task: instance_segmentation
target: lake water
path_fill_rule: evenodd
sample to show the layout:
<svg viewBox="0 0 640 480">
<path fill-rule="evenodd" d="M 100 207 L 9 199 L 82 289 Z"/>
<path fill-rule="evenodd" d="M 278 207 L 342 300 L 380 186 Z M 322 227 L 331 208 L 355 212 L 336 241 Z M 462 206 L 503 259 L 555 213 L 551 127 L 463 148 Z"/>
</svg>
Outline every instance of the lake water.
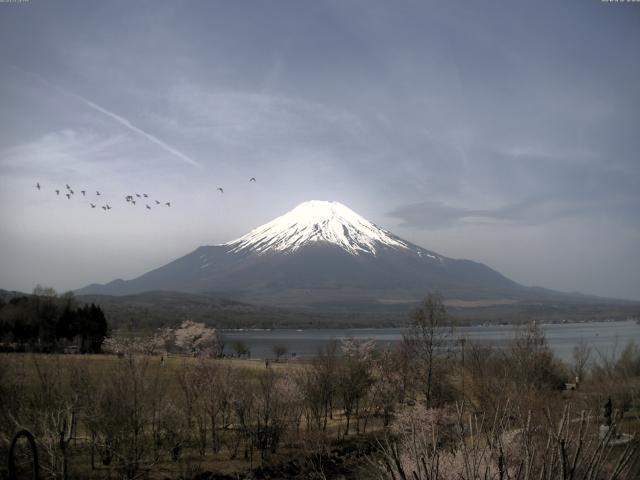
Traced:
<svg viewBox="0 0 640 480">
<path fill-rule="evenodd" d="M 360 339 L 375 339 L 377 348 L 382 348 L 400 341 L 404 330 L 399 328 L 389 328 L 375 329 L 311 329 L 307 330 L 285 329 L 261 330 L 236 330 L 223 332 L 227 352 L 231 352 L 233 341 L 241 340 L 250 348 L 252 358 L 273 358 L 272 346 L 277 345 L 285 345 L 290 353 L 300 357 L 307 357 L 316 355 L 319 349 L 332 339 L 340 340 L 349 337 Z M 618 322 L 602 322 L 551 324 L 542 325 L 549 345 L 556 355 L 565 360 L 571 360 L 574 346 L 583 338 L 593 347 L 593 355 L 619 353 L 631 339 L 640 345 L 640 326 L 634 321 L 620 321 Z M 465 338 L 471 342 L 499 347 L 504 347 L 512 340 L 519 327 L 512 325 L 457 327 L 452 338 Z"/>
</svg>

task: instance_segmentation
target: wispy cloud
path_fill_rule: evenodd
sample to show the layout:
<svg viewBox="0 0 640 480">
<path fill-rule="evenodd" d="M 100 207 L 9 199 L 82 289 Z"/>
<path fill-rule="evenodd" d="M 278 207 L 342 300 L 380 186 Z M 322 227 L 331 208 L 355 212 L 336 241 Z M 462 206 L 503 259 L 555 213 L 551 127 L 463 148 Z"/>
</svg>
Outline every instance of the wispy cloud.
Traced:
<svg viewBox="0 0 640 480">
<path fill-rule="evenodd" d="M 200 167 L 200 164 L 185 154 L 153 135 L 135 126 L 127 119 L 81 96 L 75 94 L 67 93 L 67 94 L 76 98 L 88 106 L 101 113 L 113 119 L 131 131 L 143 137 L 161 147 L 161 148 L 189 164 L 196 167 Z"/>
<path fill-rule="evenodd" d="M 103 134 L 83 129 L 66 129 L 58 131 L 49 132 L 19 144 L 0 150 L 0 178 L 10 183 L 36 179 L 42 182 L 65 182 L 70 183 L 99 178 L 104 183 L 113 178 L 118 178 L 121 184 L 126 179 L 148 178 L 149 157 L 131 153 L 137 149 L 136 144 L 145 141 L 122 132 L 115 134 Z"/>
<path fill-rule="evenodd" d="M 268 144 L 285 146 L 314 143 L 325 147 L 328 142 L 357 141 L 363 134 L 363 125 L 360 118 L 348 109 L 292 96 L 227 89 L 218 89 L 183 83 L 168 90 L 165 96 L 167 107 L 171 114 L 168 118 L 158 115 L 154 117 L 161 124 L 190 138 L 215 139 L 216 144 L 236 145 L 256 144 L 258 149 L 263 149 Z M 180 118 L 180 125 L 176 124 L 174 118 Z"/>
<path fill-rule="evenodd" d="M 142 137 L 155 144 L 167 152 L 185 162 L 195 167 L 200 167 L 200 164 L 195 160 L 156 136 L 134 125 L 130 120 L 82 96 L 67 90 L 53 83 L 41 76 L 32 72 L 26 71 L 12 64 L 13 68 L 36 79 L 40 82 L 57 91 L 65 95 L 76 99 L 92 109 L 112 119 L 132 132 Z"/>
<path fill-rule="evenodd" d="M 428 230 L 450 227 L 463 223 L 498 223 L 506 225 L 540 225 L 568 218 L 598 216 L 614 217 L 628 220 L 634 216 L 636 210 L 640 205 L 639 200 L 623 194 L 605 197 L 586 199 L 572 199 L 568 198 L 544 199 L 531 198 L 496 208 L 489 208 L 483 209 L 458 207 L 437 201 L 427 201 L 401 206 L 391 211 L 389 215 L 402 220 L 402 225 L 407 227 Z"/>
</svg>

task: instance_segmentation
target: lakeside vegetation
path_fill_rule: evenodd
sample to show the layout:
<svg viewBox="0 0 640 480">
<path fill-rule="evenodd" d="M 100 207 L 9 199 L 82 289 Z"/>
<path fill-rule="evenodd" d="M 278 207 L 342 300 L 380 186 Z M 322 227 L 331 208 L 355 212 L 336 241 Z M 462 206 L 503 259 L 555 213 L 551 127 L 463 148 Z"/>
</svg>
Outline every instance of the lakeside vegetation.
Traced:
<svg viewBox="0 0 640 480">
<path fill-rule="evenodd" d="M 314 359 L 283 361 L 279 350 L 269 362 L 234 358 L 216 358 L 220 346 L 208 328 L 193 323 L 132 342 L 106 341 L 116 355 L 1 354 L 0 360 L 0 453 L 5 459 L 15 431 L 25 428 L 36 436 L 43 478 L 199 478 L 316 478 L 443 479 L 608 478 L 631 479 L 639 475 L 637 434 L 640 430 L 640 347 L 630 343 L 618 357 L 598 357 L 587 343 L 577 344 L 572 362 L 563 363 L 550 352 L 542 331 L 532 323 L 521 329 L 506 350 L 466 343 L 459 355 L 436 353 L 449 339 L 448 318 L 439 296 L 429 296 L 413 316 L 404 341 L 393 348 L 376 352 L 372 341 L 329 342 Z M 29 451 L 21 441 L 17 453 L 20 468 L 29 469 Z M 610 397 L 610 411 L 602 410 Z"/>
</svg>

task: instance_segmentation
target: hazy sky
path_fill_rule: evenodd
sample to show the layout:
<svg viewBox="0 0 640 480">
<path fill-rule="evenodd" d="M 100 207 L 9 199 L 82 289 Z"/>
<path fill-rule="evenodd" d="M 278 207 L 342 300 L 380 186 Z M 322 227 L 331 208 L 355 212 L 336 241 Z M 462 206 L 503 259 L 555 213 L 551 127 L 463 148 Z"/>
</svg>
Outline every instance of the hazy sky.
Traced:
<svg viewBox="0 0 640 480">
<path fill-rule="evenodd" d="M 203 245 L 226 242 L 310 199 L 337 200 L 399 236 L 444 255 L 481 261 L 523 284 L 640 300 L 640 3 L 606 3 L 595 0 L 531 2 L 381 1 L 88 1 L 33 0 L 23 3 L 0 3 L 0 288 L 30 291 L 38 282 L 61 290 L 138 275 Z M 171 209 L 127 205 L 123 196 L 135 192 L 172 203 Z M 113 208 L 109 213 L 88 207 L 98 188 Z M 77 192 L 70 201 L 54 193 L 67 183 Z"/>
</svg>

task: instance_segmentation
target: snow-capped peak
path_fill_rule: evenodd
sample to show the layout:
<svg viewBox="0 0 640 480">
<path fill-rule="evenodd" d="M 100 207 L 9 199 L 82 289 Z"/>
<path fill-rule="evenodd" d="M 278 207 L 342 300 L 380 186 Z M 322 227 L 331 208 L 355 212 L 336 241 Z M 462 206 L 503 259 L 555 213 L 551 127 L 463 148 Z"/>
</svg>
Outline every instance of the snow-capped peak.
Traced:
<svg viewBox="0 0 640 480">
<path fill-rule="evenodd" d="M 225 244 L 234 252 L 246 250 L 258 253 L 264 253 L 272 251 L 290 252 L 310 243 L 319 242 L 334 244 L 355 255 L 362 253 L 375 254 L 378 248 L 410 249 L 409 245 L 391 234 L 368 221 L 341 203 L 335 202 L 313 200 L 302 203 L 287 213 L 253 230 L 244 236 Z"/>
</svg>

